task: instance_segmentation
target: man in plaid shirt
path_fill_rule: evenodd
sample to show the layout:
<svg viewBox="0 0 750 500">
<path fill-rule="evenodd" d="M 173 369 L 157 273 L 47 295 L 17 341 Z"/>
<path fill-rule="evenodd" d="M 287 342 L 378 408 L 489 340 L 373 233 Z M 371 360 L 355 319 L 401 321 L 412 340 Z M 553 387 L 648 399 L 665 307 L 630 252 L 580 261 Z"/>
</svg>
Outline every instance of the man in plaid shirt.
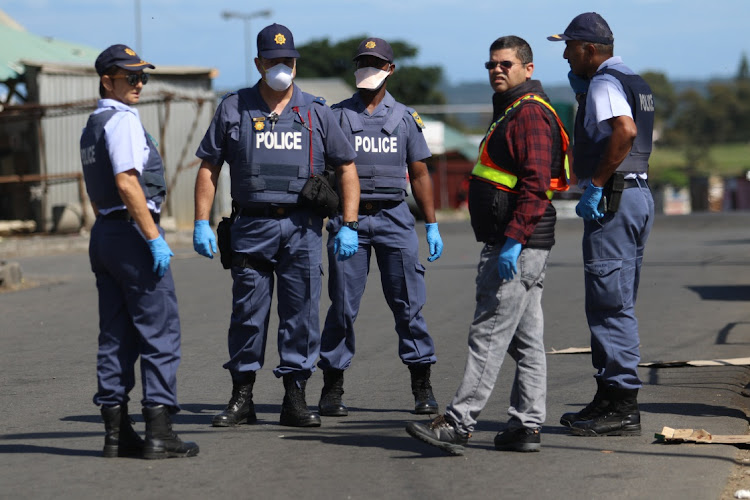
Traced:
<svg viewBox="0 0 750 500">
<path fill-rule="evenodd" d="M 550 201 L 552 191 L 568 189 L 563 166 L 568 138 L 540 83 L 531 79 L 534 68 L 532 52 L 527 42 L 517 36 L 506 36 L 496 40 L 490 47 L 490 60 L 485 64 L 493 91 L 494 119 L 480 147 L 479 159 L 472 172 L 469 190 L 469 206 L 472 224 L 477 240 L 486 243 L 481 252 L 477 280 L 477 305 L 469 333 L 469 353 L 463 379 L 444 415 L 440 415 L 428 424 L 410 422 L 405 429 L 412 436 L 456 456 L 462 454 L 479 416 L 492 392 L 506 352 L 516 361 L 517 366 L 508 413 L 510 418 L 506 429 L 495 437 L 495 448 L 504 451 L 534 452 L 540 450 L 540 430 L 546 414 L 546 361 L 543 340 L 543 316 L 541 302 L 547 259 L 554 242 L 555 210 Z"/>
</svg>

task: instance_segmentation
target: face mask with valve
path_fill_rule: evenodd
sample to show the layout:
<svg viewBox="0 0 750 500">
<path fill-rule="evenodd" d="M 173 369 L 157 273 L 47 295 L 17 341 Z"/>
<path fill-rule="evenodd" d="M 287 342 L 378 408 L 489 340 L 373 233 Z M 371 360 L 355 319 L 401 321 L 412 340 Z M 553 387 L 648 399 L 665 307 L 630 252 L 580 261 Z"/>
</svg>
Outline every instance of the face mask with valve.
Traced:
<svg viewBox="0 0 750 500">
<path fill-rule="evenodd" d="M 289 88 L 293 80 L 293 68 L 291 68 L 285 64 L 280 63 L 267 70 L 266 69 L 264 81 L 275 91 L 283 91 Z"/>
<path fill-rule="evenodd" d="M 390 71 L 380 69 L 372 67 L 358 68 L 354 73 L 356 82 L 356 87 L 360 89 L 371 90 L 376 90 L 381 87 L 385 80 L 390 75 Z"/>
</svg>

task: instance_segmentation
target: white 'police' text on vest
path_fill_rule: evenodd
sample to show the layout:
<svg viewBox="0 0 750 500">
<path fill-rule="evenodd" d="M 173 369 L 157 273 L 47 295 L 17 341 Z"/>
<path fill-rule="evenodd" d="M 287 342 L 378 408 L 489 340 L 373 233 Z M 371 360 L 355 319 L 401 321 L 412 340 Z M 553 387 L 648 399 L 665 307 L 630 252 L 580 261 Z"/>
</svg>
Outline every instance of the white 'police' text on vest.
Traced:
<svg viewBox="0 0 750 500">
<path fill-rule="evenodd" d="M 640 106 L 641 110 L 653 112 L 654 110 L 654 100 L 652 94 L 639 94 Z"/>
<path fill-rule="evenodd" d="M 301 132 L 279 132 L 269 131 L 267 132 L 259 132 L 255 134 L 255 148 L 258 149 L 262 147 L 266 149 L 281 150 L 302 150 L 302 136 Z"/>
<path fill-rule="evenodd" d="M 91 165 L 95 163 L 95 145 L 80 149 L 82 165 L 86 166 Z"/>
<path fill-rule="evenodd" d="M 394 153 L 398 152 L 397 147 L 397 136 L 387 137 L 374 137 L 376 138 L 369 137 L 355 136 L 355 149 L 358 153 L 361 150 L 370 153 Z"/>
</svg>

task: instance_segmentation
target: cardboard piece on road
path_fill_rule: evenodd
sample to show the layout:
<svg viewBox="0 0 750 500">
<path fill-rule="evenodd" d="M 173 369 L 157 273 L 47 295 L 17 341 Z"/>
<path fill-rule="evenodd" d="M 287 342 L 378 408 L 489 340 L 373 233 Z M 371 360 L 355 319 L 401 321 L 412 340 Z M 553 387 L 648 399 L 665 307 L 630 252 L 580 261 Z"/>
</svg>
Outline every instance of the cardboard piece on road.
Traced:
<svg viewBox="0 0 750 500">
<path fill-rule="evenodd" d="M 655 368 L 665 368 L 691 366 L 694 367 L 719 366 L 745 366 L 750 365 L 750 357 L 746 357 L 744 358 L 733 358 L 725 359 L 703 360 L 677 361 L 667 361 L 645 362 L 639 363 L 637 366 Z"/>
<path fill-rule="evenodd" d="M 556 348 L 550 348 L 552 349 L 545 354 L 572 354 L 591 353 L 591 347 L 570 347 L 565 349 L 559 350 L 554 349 Z"/>
<path fill-rule="evenodd" d="M 688 442 L 714 444 L 743 444 L 750 443 L 750 435 L 713 435 L 702 429 L 695 430 L 693 429 L 675 429 L 668 427 L 663 427 L 661 432 L 655 434 L 655 439 L 668 443 L 679 443 Z"/>
</svg>

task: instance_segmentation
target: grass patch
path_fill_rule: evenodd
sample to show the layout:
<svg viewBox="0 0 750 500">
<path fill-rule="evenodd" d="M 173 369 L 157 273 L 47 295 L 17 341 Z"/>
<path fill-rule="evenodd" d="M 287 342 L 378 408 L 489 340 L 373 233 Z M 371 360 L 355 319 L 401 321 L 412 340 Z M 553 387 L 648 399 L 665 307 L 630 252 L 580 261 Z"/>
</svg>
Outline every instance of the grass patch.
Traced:
<svg viewBox="0 0 750 500">
<path fill-rule="evenodd" d="M 690 176 L 697 176 L 718 175 L 724 177 L 744 177 L 746 172 L 750 169 L 750 143 L 740 143 L 736 144 L 723 144 L 711 146 L 706 154 L 704 154 L 691 165 L 688 164 L 688 148 L 665 147 L 655 146 L 650 158 L 649 177 L 653 184 L 670 184 L 678 186 L 688 186 Z"/>
</svg>

